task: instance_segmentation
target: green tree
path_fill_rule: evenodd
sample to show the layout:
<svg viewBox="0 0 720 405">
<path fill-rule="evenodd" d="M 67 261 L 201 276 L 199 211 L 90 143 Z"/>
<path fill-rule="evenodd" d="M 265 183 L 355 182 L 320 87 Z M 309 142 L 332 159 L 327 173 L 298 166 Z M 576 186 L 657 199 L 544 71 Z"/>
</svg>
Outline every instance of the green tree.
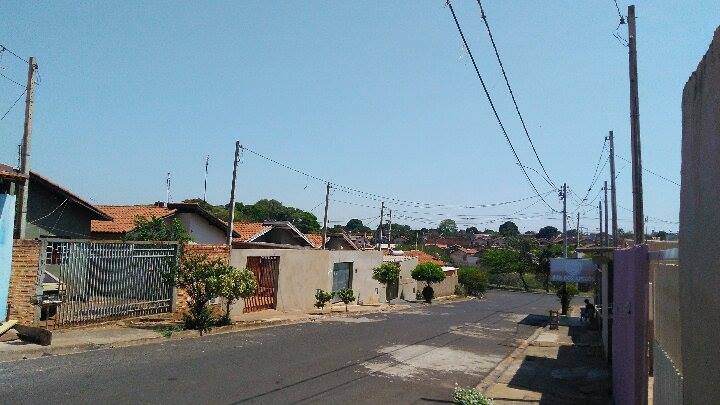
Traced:
<svg viewBox="0 0 720 405">
<path fill-rule="evenodd" d="M 559 230 L 556 228 L 552 226 L 545 226 L 538 231 L 537 236 L 539 238 L 547 239 L 549 240 L 554 238 L 558 235 L 560 234 Z"/>
<path fill-rule="evenodd" d="M 556 293 L 560 301 L 561 305 L 561 311 L 562 315 L 568 315 L 570 305 L 572 298 L 578 294 L 578 289 L 576 284 L 572 283 L 563 283 Z"/>
<path fill-rule="evenodd" d="M 334 294 L 331 292 L 325 291 L 321 289 L 317 289 L 315 295 L 315 297 L 316 301 L 314 305 L 321 310 L 325 307 L 328 302 L 332 299 Z"/>
<path fill-rule="evenodd" d="M 178 266 L 173 266 L 165 275 L 167 281 L 176 287 L 184 290 L 190 299 L 190 305 L 189 312 L 184 317 L 186 328 L 199 330 L 201 334 L 211 328 L 215 321 L 208 307 L 208 302 L 222 294 L 222 278 L 227 270 L 227 265 L 220 259 L 209 259 L 207 255 L 191 253 L 186 253 Z"/>
<path fill-rule="evenodd" d="M 518 253 L 518 259 L 517 270 L 525 290 L 529 292 L 529 287 L 524 276 L 525 273 L 536 273 L 537 271 L 538 260 L 536 255 L 536 251 L 538 244 L 535 238 L 520 236 L 512 237 L 507 240 L 508 245 Z"/>
<path fill-rule="evenodd" d="M 372 278 L 382 284 L 387 285 L 399 280 L 400 268 L 398 263 L 387 262 L 383 262 L 381 265 L 373 269 L 373 274 Z"/>
<path fill-rule="evenodd" d="M 153 217 L 148 219 L 144 217 L 139 216 L 135 218 L 135 228 L 126 234 L 124 239 L 130 241 L 176 241 L 182 243 L 190 242 L 192 238 L 189 233 L 181 221 L 177 217 L 168 222 L 165 219 Z"/>
<path fill-rule="evenodd" d="M 458 230 L 457 225 L 455 221 L 451 219 L 444 219 L 446 220 L 442 220 L 438 226 L 438 232 L 444 236 L 447 236 L 456 234 Z"/>
<path fill-rule="evenodd" d="M 465 287 L 468 294 L 476 296 L 480 296 L 486 291 L 488 284 L 488 276 L 486 271 L 477 267 L 461 267 L 458 271 L 458 282 Z"/>
<path fill-rule="evenodd" d="M 352 289 L 350 288 L 345 288 L 347 289 L 342 289 L 335 292 L 335 293 L 340 300 L 345 304 L 345 311 L 348 312 L 348 305 L 349 303 L 354 301 L 355 299 L 354 293 Z"/>
<path fill-rule="evenodd" d="M 519 230 L 517 226 L 514 222 L 510 221 L 508 221 L 500 225 L 499 229 L 499 233 L 503 236 L 514 236 L 519 235 Z"/>
<path fill-rule="evenodd" d="M 279 201 L 272 199 L 262 199 L 253 204 L 235 203 L 235 210 L 236 213 L 235 220 L 239 222 L 287 221 L 291 223 L 304 233 L 320 233 L 321 227 L 316 217 L 314 214 L 292 207 L 285 206 Z"/>
<path fill-rule="evenodd" d="M 467 228 L 466 227 L 465 233 L 468 234 L 478 234 L 480 233 L 478 229 L 476 227 L 472 226 Z"/>
<path fill-rule="evenodd" d="M 543 278 L 544 288 L 546 292 L 549 292 L 550 268 L 550 259 L 563 256 L 563 246 L 558 244 L 548 244 L 537 249 L 536 254 L 538 260 L 538 264 L 536 269 L 538 274 Z"/>
<path fill-rule="evenodd" d="M 441 282 L 445 279 L 446 276 L 440 265 L 430 262 L 425 262 L 417 265 L 410 274 L 412 278 L 418 281 L 424 282 L 426 285 L 422 292 L 426 302 L 430 303 L 433 297 L 434 293 L 430 284 Z"/>
<path fill-rule="evenodd" d="M 224 317 L 219 321 L 223 324 L 230 324 L 230 309 L 234 301 L 242 299 L 248 298 L 254 294 L 258 285 L 257 281 L 253 273 L 249 270 L 245 268 L 237 268 L 229 265 L 225 265 L 217 270 L 221 272 L 220 281 L 220 295 L 226 299 L 226 311 Z"/>
<path fill-rule="evenodd" d="M 357 233 L 370 233 L 373 231 L 369 227 L 365 226 L 361 220 L 359 219 L 352 219 L 350 220 L 349 220 L 345 228 L 348 232 Z"/>
</svg>

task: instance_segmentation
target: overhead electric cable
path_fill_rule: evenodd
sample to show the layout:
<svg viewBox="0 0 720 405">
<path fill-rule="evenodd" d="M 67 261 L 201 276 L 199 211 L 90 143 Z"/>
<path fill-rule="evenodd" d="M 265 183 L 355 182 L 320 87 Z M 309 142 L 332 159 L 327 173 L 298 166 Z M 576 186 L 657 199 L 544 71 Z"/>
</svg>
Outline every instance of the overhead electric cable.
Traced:
<svg viewBox="0 0 720 405">
<path fill-rule="evenodd" d="M 546 182 L 556 189 L 559 187 L 553 182 L 541 160 L 530 135 L 523 117 L 521 113 L 513 91 L 508 78 L 502 61 L 487 19 L 481 0 L 477 0 L 481 13 L 481 17 L 485 26 L 503 76 L 507 88 L 524 131 L 536 158 L 545 176 L 544 178 Z"/>
<path fill-rule="evenodd" d="M 453 7 L 451 1 L 447 0 L 446 4 L 447 4 L 452 14 L 453 19 L 457 28 L 463 43 L 473 65 L 478 78 L 480 81 L 486 97 L 495 116 L 497 122 L 511 150 L 525 177 L 538 197 L 552 210 L 558 212 L 543 198 L 524 167 L 513 145 L 505 128 L 489 93 L 488 89 L 482 76 L 479 71 L 479 69 L 460 25 Z"/>
<path fill-rule="evenodd" d="M 659 178 L 676 185 L 681 187 L 680 183 L 665 177 L 648 169 L 644 167 L 643 166 L 643 171 L 645 171 Z M 629 160 L 621 156 L 617 155 L 615 155 L 619 158 L 624 161 L 628 163 L 632 163 Z"/>
<path fill-rule="evenodd" d="M 0 117 L 0 120 L 3 120 L 10 112 L 24 95 L 25 95 L 26 91 L 25 89 L 13 103 L 8 110 L 4 113 L 2 117 Z"/>
</svg>

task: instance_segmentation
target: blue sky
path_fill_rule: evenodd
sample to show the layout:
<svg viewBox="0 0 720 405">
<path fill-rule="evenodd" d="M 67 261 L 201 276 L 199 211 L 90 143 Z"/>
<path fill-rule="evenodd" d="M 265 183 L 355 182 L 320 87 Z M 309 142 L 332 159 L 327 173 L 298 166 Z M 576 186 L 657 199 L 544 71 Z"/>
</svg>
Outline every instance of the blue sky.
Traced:
<svg viewBox="0 0 720 405">
<path fill-rule="evenodd" d="M 23 56 L 37 56 L 42 80 L 37 91 L 32 151 L 32 167 L 94 202 L 114 204 L 146 203 L 165 199 L 165 173 L 171 171 L 173 200 L 201 196 L 205 155 L 210 155 L 208 201 L 221 204 L 228 200 L 235 139 L 257 151 L 342 185 L 394 198 L 459 206 L 514 200 L 532 195 L 491 113 L 444 1 L 290 2 L 35 2 L 5 1 L 1 3 L 0 42 Z M 566 182 L 581 196 L 588 190 L 607 130 L 615 130 L 617 155 L 629 158 L 627 49 L 612 36 L 619 17 L 611 0 L 588 2 L 485 1 L 485 8 L 518 101 L 543 162 L 556 183 Z M 681 128 L 680 102 L 683 85 L 706 51 L 720 15 L 715 1 L 676 2 L 642 1 L 637 3 L 641 128 L 644 166 L 679 181 Z M 238 199 L 247 202 L 270 197 L 322 215 L 323 185 L 246 153 L 239 170 Z M 455 0 L 453 4 L 503 120 L 524 164 L 538 168 L 512 107 L 474 0 Z M 435 226 L 444 217 L 497 229 L 499 216 L 513 214 L 521 228 L 536 230 L 547 223 L 560 227 L 561 219 L 542 204 L 521 203 L 481 209 L 446 207 L 419 209 L 396 206 L 395 214 L 430 220 L 399 220 L 417 226 Z M 659 220 L 678 221 L 679 187 L 648 174 L 644 175 L 646 214 Z M 353 217 L 376 218 L 378 202 L 334 190 L 329 219 L 344 222 Z M 0 124 L 0 161 L 15 165 L 22 132 L 22 102 Z M 629 166 L 618 158 L 618 203 L 632 209 Z M 23 83 L 26 66 L 6 53 L 0 60 L 0 72 Z M 3 114 L 23 89 L 0 77 L 0 108 Z M 581 226 L 597 229 L 596 208 L 585 208 Z M 648 229 L 676 230 L 678 225 L 651 220 Z M 631 213 L 619 208 L 620 227 L 631 229 Z M 548 201 L 559 210 L 561 202 L 550 192 Z M 542 191 L 551 189 L 531 172 Z M 573 214 L 577 203 L 572 198 L 568 205 Z M 599 180 L 608 179 L 607 166 Z M 624 14 L 628 3 L 618 2 Z"/>
</svg>

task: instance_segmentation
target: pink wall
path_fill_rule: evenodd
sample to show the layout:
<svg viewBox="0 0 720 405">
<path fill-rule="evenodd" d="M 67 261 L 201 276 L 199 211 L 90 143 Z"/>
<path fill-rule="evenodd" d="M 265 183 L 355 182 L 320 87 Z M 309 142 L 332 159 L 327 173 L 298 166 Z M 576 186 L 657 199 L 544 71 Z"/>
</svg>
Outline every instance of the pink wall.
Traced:
<svg viewBox="0 0 720 405">
<path fill-rule="evenodd" d="M 648 365 L 647 356 L 648 284 L 648 250 L 646 245 L 640 245 L 628 249 L 618 250 L 614 253 L 613 293 L 614 297 L 613 308 L 612 368 L 613 390 L 614 399 L 616 404 L 647 404 Z"/>
</svg>

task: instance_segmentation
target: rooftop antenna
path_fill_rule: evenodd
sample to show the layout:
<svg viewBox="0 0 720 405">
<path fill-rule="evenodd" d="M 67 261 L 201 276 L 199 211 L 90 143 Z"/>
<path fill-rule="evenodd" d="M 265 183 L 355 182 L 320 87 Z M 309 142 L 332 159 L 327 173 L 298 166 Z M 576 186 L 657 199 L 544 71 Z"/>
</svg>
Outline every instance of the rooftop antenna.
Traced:
<svg viewBox="0 0 720 405">
<path fill-rule="evenodd" d="M 171 180 L 171 176 L 170 172 L 167 173 L 166 182 L 166 206 L 169 205 L 170 199 L 170 194 Z"/>
<path fill-rule="evenodd" d="M 206 156 L 205 169 L 204 184 L 203 201 L 206 202 L 207 186 L 208 167 L 209 165 L 209 155 Z"/>
</svg>

